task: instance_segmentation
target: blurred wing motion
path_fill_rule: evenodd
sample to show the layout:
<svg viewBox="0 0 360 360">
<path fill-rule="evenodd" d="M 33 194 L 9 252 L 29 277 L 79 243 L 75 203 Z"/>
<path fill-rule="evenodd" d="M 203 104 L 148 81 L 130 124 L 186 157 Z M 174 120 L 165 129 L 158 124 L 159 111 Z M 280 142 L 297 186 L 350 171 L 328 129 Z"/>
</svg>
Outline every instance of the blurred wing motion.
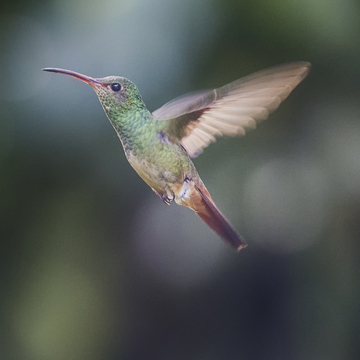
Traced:
<svg viewBox="0 0 360 360">
<path fill-rule="evenodd" d="M 168 121 L 164 129 L 171 138 L 180 142 L 190 156 L 195 157 L 211 142 L 217 141 L 215 136 L 230 135 L 228 136 L 245 135 L 246 128 L 255 128 L 257 121 L 265 120 L 306 76 L 310 69 L 310 62 L 295 62 L 273 67 L 250 75 L 217 89 L 182 96 L 167 103 L 153 113 L 155 119 Z"/>
</svg>

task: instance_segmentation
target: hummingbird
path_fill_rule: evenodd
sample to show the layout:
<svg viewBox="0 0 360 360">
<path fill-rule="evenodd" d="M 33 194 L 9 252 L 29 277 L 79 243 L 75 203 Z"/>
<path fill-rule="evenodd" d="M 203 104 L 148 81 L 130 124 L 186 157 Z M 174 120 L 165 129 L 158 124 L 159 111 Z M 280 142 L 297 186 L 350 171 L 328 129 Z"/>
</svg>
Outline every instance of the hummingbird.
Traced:
<svg viewBox="0 0 360 360">
<path fill-rule="evenodd" d="M 217 136 L 228 136 L 245 135 L 245 131 L 256 127 L 256 123 L 266 119 L 307 75 L 311 65 L 307 62 L 293 62 L 265 69 L 216 89 L 187 94 L 174 99 L 153 112 L 148 110 L 135 84 L 126 78 L 118 76 L 110 76 L 102 78 L 93 78 L 73 71 L 56 68 L 44 68 L 43 71 L 65 74 L 81 80 L 92 86 L 111 124 L 115 130 L 122 144 L 127 160 L 139 175 L 168 206 L 172 201 L 191 209 L 214 231 L 226 242 L 239 251 L 247 246 L 246 242 L 235 230 L 216 205 L 200 177 L 191 159 L 197 156 L 212 142 L 216 141 Z"/>
</svg>

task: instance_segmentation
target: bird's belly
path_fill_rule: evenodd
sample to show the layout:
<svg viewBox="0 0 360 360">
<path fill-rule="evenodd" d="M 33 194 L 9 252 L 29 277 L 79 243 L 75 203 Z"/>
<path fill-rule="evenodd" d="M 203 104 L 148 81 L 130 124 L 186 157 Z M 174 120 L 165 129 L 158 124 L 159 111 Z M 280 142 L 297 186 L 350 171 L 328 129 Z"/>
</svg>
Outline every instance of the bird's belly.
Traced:
<svg viewBox="0 0 360 360">
<path fill-rule="evenodd" d="M 128 158 L 129 162 L 134 169 L 145 182 L 155 191 L 159 194 L 161 194 L 165 191 L 169 184 L 173 184 L 182 181 L 182 171 L 173 171 L 164 166 L 160 161 L 154 161 L 154 159 L 150 160 L 146 158 L 140 158 L 131 154 Z"/>
<path fill-rule="evenodd" d="M 143 180 L 166 202 L 175 199 L 182 190 L 185 179 L 193 179 L 197 181 L 200 179 L 191 160 L 183 148 L 176 144 L 160 142 L 155 143 L 153 142 L 147 146 L 143 146 L 142 149 L 136 149 L 127 153 L 127 158 L 129 162 Z"/>
</svg>

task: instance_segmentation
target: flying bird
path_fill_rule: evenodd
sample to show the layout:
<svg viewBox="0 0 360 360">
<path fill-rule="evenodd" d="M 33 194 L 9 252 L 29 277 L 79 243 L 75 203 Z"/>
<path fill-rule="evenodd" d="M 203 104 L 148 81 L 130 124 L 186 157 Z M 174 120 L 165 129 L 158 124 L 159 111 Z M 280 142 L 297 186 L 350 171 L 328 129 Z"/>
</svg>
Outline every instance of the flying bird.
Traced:
<svg viewBox="0 0 360 360">
<path fill-rule="evenodd" d="M 57 68 L 43 68 L 44 71 L 66 74 L 81 80 L 93 87 L 108 118 L 120 138 L 127 160 L 139 175 L 168 206 L 172 201 L 190 208 L 224 240 L 238 251 L 247 246 L 246 242 L 234 229 L 215 204 L 199 175 L 191 159 L 197 156 L 212 142 L 219 136 L 230 136 L 245 135 L 246 129 L 256 128 L 256 123 L 266 119 L 307 75 L 310 69 L 310 62 L 294 62 L 273 67 L 253 74 L 216 89 L 184 95 L 167 103 L 152 113 L 147 108 L 136 85 L 128 79 L 118 76 L 110 76 L 102 78 L 94 78 L 71 71 Z"/>
</svg>

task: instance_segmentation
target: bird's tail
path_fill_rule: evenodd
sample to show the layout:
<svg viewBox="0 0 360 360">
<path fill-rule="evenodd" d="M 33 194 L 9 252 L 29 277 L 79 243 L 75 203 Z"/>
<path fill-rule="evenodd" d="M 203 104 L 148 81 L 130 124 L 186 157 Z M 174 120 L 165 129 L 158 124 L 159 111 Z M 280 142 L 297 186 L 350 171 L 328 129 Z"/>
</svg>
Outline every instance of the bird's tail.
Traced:
<svg viewBox="0 0 360 360">
<path fill-rule="evenodd" d="M 247 246 L 246 241 L 241 236 L 237 234 L 233 227 L 216 206 L 205 186 L 201 184 L 197 184 L 191 183 L 189 187 L 190 195 L 182 200 L 181 205 L 185 205 L 195 211 L 205 223 L 221 237 L 221 238 L 239 251 Z"/>
</svg>

